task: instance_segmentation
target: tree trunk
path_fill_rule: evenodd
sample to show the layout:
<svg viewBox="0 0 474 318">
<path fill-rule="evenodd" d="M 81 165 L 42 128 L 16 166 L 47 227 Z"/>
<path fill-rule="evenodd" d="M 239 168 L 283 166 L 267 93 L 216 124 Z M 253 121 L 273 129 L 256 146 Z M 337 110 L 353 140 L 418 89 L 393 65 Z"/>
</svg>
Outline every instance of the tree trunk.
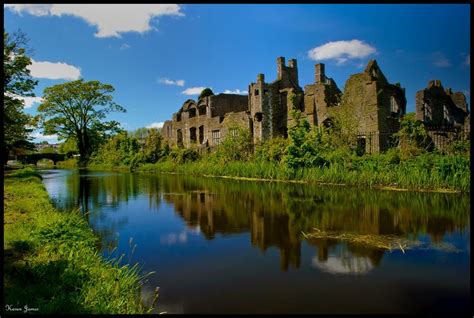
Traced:
<svg viewBox="0 0 474 318">
<path fill-rule="evenodd" d="M 77 134 L 77 144 L 79 152 L 80 157 L 78 161 L 78 166 L 80 167 L 84 167 L 87 163 L 88 158 L 87 151 L 87 147 L 85 143 L 84 142 L 84 135 L 82 131 L 79 131 Z"/>
</svg>

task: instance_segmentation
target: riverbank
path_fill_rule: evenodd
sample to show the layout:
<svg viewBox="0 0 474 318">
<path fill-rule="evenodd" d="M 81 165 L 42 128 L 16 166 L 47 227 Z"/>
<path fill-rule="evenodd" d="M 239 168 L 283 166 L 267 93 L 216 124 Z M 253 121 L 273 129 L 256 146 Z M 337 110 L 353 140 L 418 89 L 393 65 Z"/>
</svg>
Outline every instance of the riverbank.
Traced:
<svg viewBox="0 0 474 318">
<path fill-rule="evenodd" d="M 82 215 L 78 212 L 60 212 L 54 208 L 38 174 L 30 168 L 9 172 L 4 181 L 4 278 L 5 304 L 13 308 L 30 309 L 36 313 L 45 314 L 61 313 L 88 314 L 122 314 L 145 313 L 149 309 L 141 302 L 140 291 L 142 282 L 145 277 L 140 275 L 138 266 L 119 265 L 121 259 L 105 260 L 97 250 L 98 240 Z"/>
<path fill-rule="evenodd" d="M 281 164 L 256 160 L 252 161 L 232 161 L 224 163 L 220 163 L 205 157 L 193 162 L 177 163 L 169 160 L 140 166 L 134 170 L 144 172 L 177 173 L 201 176 L 207 176 L 242 179 L 256 181 L 274 181 L 293 182 L 356 186 L 402 191 L 470 192 L 470 158 L 463 156 L 446 156 L 429 154 L 417 156 L 406 160 L 399 160 L 395 161 L 388 154 L 380 154 L 353 158 L 349 160 L 335 160 L 327 166 L 323 167 L 292 169 L 288 169 Z"/>
</svg>

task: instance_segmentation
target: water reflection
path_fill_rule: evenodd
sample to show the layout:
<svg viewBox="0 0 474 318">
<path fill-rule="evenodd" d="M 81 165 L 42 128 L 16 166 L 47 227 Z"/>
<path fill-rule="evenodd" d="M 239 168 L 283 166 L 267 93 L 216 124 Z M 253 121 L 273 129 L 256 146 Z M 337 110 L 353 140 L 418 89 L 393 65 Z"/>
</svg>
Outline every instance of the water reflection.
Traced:
<svg viewBox="0 0 474 318">
<path fill-rule="evenodd" d="M 144 272 L 156 271 L 141 291 L 145 300 L 156 287 L 161 287 L 158 312 L 179 313 L 366 313 L 444 312 L 465 311 L 469 308 L 470 200 L 467 195 L 383 191 L 341 187 L 237 181 L 233 180 L 164 175 L 53 170 L 44 174 L 44 183 L 56 205 L 65 209 L 78 208 L 101 238 L 103 254 L 108 257 L 115 248 L 114 257 L 125 253 L 124 262 L 139 263 Z M 373 245 L 363 245 L 326 237 L 304 241 L 303 233 L 314 229 L 357 235 L 393 235 L 403 239 L 421 241 L 421 246 L 405 252 L 380 250 Z M 459 252 L 443 248 L 433 248 L 439 246 L 453 245 Z"/>
<path fill-rule="evenodd" d="M 74 171 L 67 174 L 64 188 L 57 205 L 67 209 L 79 207 L 101 237 L 104 248 L 112 249 L 117 246 L 116 233 L 127 224 L 129 215 L 115 219 L 112 212 L 140 196 L 146 197 L 149 211 L 158 211 L 162 201 L 172 206 L 174 210 L 186 223 L 189 231 L 160 234 L 160 245 L 186 244 L 189 232 L 193 231 L 211 241 L 218 235 L 224 236 L 241 233 L 250 233 L 250 243 L 263 252 L 272 247 L 279 249 L 281 270 L 286 271 L 290 268 L 300 268 L 302 233 L 315 229 L 377 235 L 395 235 L 406 238 L 415 238 L 421 235 L 434 242 L 441 242 L 444 236 L 455 231 L 463 232 L 469 228 L 469 198 L 465 195 L 430 193 L 396 192 L 350 188 L 276 183 L 257 183 L 228 180 L 162 175 L 99 173 L 83 171 Z M 316 251 L 312 262 L 315 267 L 330 273 L 366 273 L 379 264 L 385 252 L 375 248 L 353 245 L 334 240 L 320 239 L 307 241 Z M 49 183 L 47 175 L 44 183 Z"/>
</svg>

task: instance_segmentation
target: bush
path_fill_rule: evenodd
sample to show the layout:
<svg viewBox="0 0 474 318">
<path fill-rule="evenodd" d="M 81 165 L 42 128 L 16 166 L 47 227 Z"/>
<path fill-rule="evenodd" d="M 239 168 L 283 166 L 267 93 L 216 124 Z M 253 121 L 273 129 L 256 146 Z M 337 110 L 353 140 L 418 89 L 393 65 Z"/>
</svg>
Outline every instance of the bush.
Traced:
<svg viewBox="0 0 474 318">
<path fill-rule="evenodd" d="M 92 155 L 90 161 L 91 165 L 106 165 L 114 167 L 124 165 L 129 166 L 133 163 L 135 164 L 142 159 L 139 155 L 140 150 L 140 146 L 137 139 L 133 137 L 129 137 L 125 131 L 112 137 L 96 151 Z"/>
<path fill-rule="evenodd" d="M 263 161 L 280 163 L 286 153 L 286 149 L 288 145 L 288 139 L 281 137 L 277 137 L 279 138 L 274 138 L 256 145 L 255 150 L 255 158 L 258 160 Z"/>
<path fill-rule="evenodd" d="M 175 148 L 170 151 L 170 155 L 169 155 L 173 162 L 174 162 L 178 164 L 182 164 L 187 162 L 191 162 L 195 161 L 199 159 L 199 154 L 196 150 L 192 149 Z"/>
<path fill-rule="evenodd" d="M 311 128 L 309 122 L 303 118 L 300 111 L 294 109 L 291 114 L 296 123 L 288 129 L 289 141 L 283 161 L 288 168 L 293 169 L 309 167 L 320 167 L 327 166 L 328 162 L 324 159 L 323 154 L 324 152 L 329 151 L 330 147 L 328 135 L 324 128 L 316 127 Z"/>
<path fill-rule="evenodd" d="M 250 159 L 253 153 L 253 146 L 252 137 L 249 130 L 234 127 L 229 129 L 230 132 L 234 128 L 235 134 L 233 135 L 229 133 L 223 141 L 218 145 L 214 155 L 218 160 L 224 163 L 231 161 L 246 161 Z"/>
<path fill-rule="evenodd" d="M 400 124 L 400 130 L 394 134 L 394 137 L 398 138 L 399 147 L 400 149 L 402 158 L 408 158 L 412 156 L 417 156 L 424 152 L 424 148 L 426 145 L 428 139 L 428 135 L 422 122 L 415 120 L 415 113 L 408 113 L 401 119 Z"/>
</svg>

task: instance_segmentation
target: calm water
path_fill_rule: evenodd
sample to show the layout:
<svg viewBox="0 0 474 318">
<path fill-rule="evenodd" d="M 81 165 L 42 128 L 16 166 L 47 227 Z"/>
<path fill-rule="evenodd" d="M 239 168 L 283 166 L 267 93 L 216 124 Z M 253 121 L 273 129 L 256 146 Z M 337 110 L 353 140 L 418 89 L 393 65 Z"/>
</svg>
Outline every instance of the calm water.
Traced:
<svg viewBox="0 0 474 318">
<path fill-rule="evenodd" d="M 58 208 L 80 208 L 93 229 L 100 235 L 102 252 L 106 256 L 119 256 L 125 253 L 125 261 L 138 262 L 145 272 L 155 271 L 143 291 L 143 298 L 148 299 L 156 286 L 161 287 L 157 312 L 180 313 L 381 313 L 468 312 L 470 293 L 470 200 L 467 195 L 399 192 L 349 188 L 254 182 L 180 176 L 59 170 L 45 170 L 43 175 L 46 188 Z M 389 234 L 424 242 L 419 249 L 386 251 L 336 240 L 323 239 L 306 241 L 301 234 L 314 228 L 363 234 Z"/>
</svg>

